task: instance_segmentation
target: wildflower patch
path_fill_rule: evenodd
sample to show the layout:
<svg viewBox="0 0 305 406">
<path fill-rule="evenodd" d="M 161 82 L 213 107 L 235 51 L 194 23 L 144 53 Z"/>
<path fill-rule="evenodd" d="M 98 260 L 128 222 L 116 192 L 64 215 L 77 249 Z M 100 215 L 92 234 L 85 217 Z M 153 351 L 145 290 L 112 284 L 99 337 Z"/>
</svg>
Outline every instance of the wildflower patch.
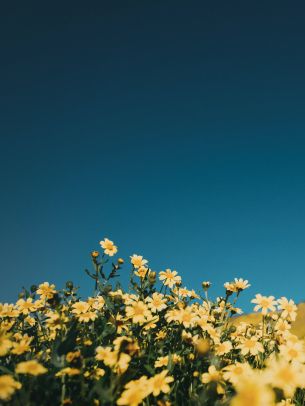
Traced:
<svg viewBox="0 0 305 406">
<path fill-rule="evenodd" d="M 0 402 L 9 405 L 120 405 L 124 406 L 151 405 L 163 406 L 176 405 L 221 405 L 244 406 L 305 405 L 305 359 L 304 342 L 291 332 L 291 327 L 297 316 L 297 307 L 293 300 L 257 294 L 252 301 L 254 310 L 262 316 L 256 324 L 244 319 L 232 324 L 232 316 L 243 313 L 236 305 L 239 295 L 250 286 L 248 281 L 238 278 L 224 284 L 224 296 L 212 300 L 209 296 L 210 282 L 204 281 L 198 290 L 187 288 L 176 270 L 166 269 L 157 273 L 150 268 L 148 260 L 141 255 L 132 254 L 127 262 L 131 273 L 129 291 L 124 290 L 117 279 L 125 261 L 120 258 L 114 260 L 119 248 L 110 240 L 106 238 L 100 242 L 101 251 L 97 250 L 91 252 L 92 268 L 84 271 L 92 279 L 94 292 L 90 298 L 80 298 L 77 287 L 70 281 L 59 291 L 53 283 L 45 282 L 22 291 L 16 303 L 0 303 Z"/>
</svg>

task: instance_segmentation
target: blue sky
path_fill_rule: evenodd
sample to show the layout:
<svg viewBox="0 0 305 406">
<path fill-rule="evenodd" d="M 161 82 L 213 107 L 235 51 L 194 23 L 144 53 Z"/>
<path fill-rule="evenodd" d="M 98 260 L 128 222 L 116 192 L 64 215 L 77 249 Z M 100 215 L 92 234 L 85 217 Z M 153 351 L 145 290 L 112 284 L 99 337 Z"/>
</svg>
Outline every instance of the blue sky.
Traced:
<svg viewBox="0 0 305 406">
<path fill-rule="evenodd" d="M 1 15 L 1 78 L 0 167 L 1 171 L 0 230 L 2 281 L 0 288 L 1 301 L 14 301 L 21 287 L 48 280 L 60 287 L 70 278 L 82 286 L 83 295 L 91 293 L 91 283 L 82 272 L 90 263 L 90 252 L 106 236 L 115 241 L 123 259 L 135 253 L 144 255 L 157 272 L 167 267 L 178 270 L 187 286 L 196 288 L 204 280 L 212 280 L 214 296 L 222 293 L 222 284 L 235 277 L 247 277 L 252 285 L 241 302 L 249 310 L 247 303 L 255 293 L 286 295 L 298 301 L 304 300 L 305 236 L 305 138 L 304 134 L 305 54 L 304 2 L 234 2 L 172 1 L 162 2 L 119 1 L 115 2 L 72 2 L 45 4 L 35 2 L 4 5 Z"/>
</svg>

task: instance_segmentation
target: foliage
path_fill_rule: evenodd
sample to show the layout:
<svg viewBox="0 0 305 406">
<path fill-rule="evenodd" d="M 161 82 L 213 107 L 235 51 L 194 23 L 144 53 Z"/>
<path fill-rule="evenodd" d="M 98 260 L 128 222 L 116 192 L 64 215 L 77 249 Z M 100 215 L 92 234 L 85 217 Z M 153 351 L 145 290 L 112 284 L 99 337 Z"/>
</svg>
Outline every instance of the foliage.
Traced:
<svg viewBox="0 0 305 406">
<path fill-rule="evenodd" d="M 148 261 L 139 255 L 130 256 L 131 272 L 129 293 L 124 291 L 116 279 L 125 262 L 121 259 L 110 261 L 119 249 L 106 237 L 100 244 L 103 252 L 95 251 L 91 252 L 92 270 L 84 270 L 94 283 L 94 295 L 82 301 L 73 282 L 67 282 L 65 289 L 57 290 L 53 284 L 47 282 L 24 290 L 15 304 L 0 303 L 0 401 L 10 405 L 145 405 L 208 405 L 257 406 L 305 404 L 305 355 L 303 342 L 290 332 L 291 324 L 295 319 L 297 307 L 292 300 L 257 295 L 252 301 L 255 305 L 254 310 L 262 314 L 261 322 L 255 325 L 245 322 L 234 325 L 231 317 L 242 312 L 235 304 L 242 291 L 249 287 L 248 280 L 238 279 L 224 284 L 225 295 L 213 301 L 208 296 L 210 282 L 203 282 L 201 291 L 196 292 L 183 287 L 178 272 L 167 269 L 158 274 L 149 268 Z"/>
</svg>

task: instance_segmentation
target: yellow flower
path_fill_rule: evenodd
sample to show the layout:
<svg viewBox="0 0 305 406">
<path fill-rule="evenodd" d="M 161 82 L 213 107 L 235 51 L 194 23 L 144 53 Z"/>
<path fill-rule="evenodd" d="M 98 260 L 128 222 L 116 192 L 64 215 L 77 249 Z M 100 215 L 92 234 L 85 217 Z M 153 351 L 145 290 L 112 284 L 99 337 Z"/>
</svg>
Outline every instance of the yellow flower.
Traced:
<svg viewBox="0 0 305 406">
<path fill-rule="evenodd" d="M 117 405 L 122 406 L 138 406 L 150 393 L 148 386 L 148 381 L 146 376 L 144 376 L 139 379 L 128 382 L 129 383 L 125 385 L 125 389 L 121 395 L 121 396 L 117 401 Z"/>
<path fill-rule="evenodd" d="M 138 268 L 145 267 L 145 265 L 149 262 L 145 259 L 143 259 L 143 256 L 141 256 L 134 254 L 134 255 L 129 258 L 131 258 L 131 262 L 134 267 L 138 269 Z"/>
<path fill-rule="evenodd" d="M 220 342 L 220 335 L 219 331 L 214 328 L 215 327 L 209 326 L 208 326 L 206 330 L 208 333 L 210 337 L 213 341 L 215 344 L 219 344 Z"/>
<path fill-rule="evenodd" d="M 193 327 L 198 319 L 198 316 L 194 313 L 190 307 L 186 307 L 185 309 L 180 309 L 177 314 L 177 321 L 182 324 L 186 328 Z"/>
<path fill-rule="evenodd" d="M 95 312 L 89 311 L 91 312 L 83 313 L 82 313 L 75 316 L 77 317 L 79 322 L 86 322 L 86 323 L 90 321 L 94 321 L 97 317 L 97 313 Z"/>
<path fill-rule="evenodd" d="M 159 322 L 160 317 L 157 315 L 153 316 L 151 313 L 151 316 L 148 317 L 147 320 L 143 326 L 143 330 L 149 330 L 153 329 L 157 327 L 157 323 Z"/>
<path fill-rule="evenodd" d="M 277 403 L 276 402 L 276 406 L 289 406 L 296 405 L 289 397 L 288 399 L 284 399 Z"/>
<path fill-rule="evenodd" d="M 0 357 L 3 356 L 5 356 L 9 351 L 12 346 L 12 343 L 8 336 L 5 333 L 5 331 L 1 331 L 0 336 Z"/>
<path fill-rule="evenodd" d="M 237 291 L 237 289 L 234 283 L 232 282 L 227 282 L 224 284 L 224 288 L 226 289 L 227 294 L 229 294 Z"/>
<path fill-rule="evenodd" d="M 7 332 L 12 329 L 12 328 L 16 322 L 15 320 L 4 320 L 0 321 L 0 327 L 2 331 L 3 332 Z"/>
<path fill-rule="evenodd" d="M 48 328 L 54 332 L 56 330 L 60 330 L 62 327 L 62 319 L 61 319 L 59 314 L 54 312 L 50 312 L 52 311 L 46 313 L 47 318 L 46 320 L 46 324 Z"/>
<path fill-rule="evenodd" d="M 278 301 L 279 306 L 278 306 L 282 311 L 281 317 L 286 318 L 287 318 L 292 321 L 295 321 L 297 314 L 297 307 L 292 299 L 288 301 L 288 299 L 284 297 L 281 297 Z"/>
<path fill-rule="evenodd" d="M 129 305 L 139 300 L 139 296 L 134 294 L 125 293 L 122 297 L 124 301 L 125 305 Z"/>
<path fill-rule="evenodd" d="M 166 338 L 167 335 L 166 331 L 162 330 L 161 330 L 157 332 L 156 336 L 156 340 L 164 340 L 162 339 Z"/>
<path fill-rule="evenodd" d="M 153 313 L 162 311 L 163 310 L 167 307 L 166 302 L 166 298 L 165 300 L 164 295 L 156 292 L 154 292 L 151 297 L 147 297 L 146 300 L 146 301 L 148 304 L 148 306 Z"/>
<path fill-rule="evenodd" d="M 21 362 L 16 365 L 15 372 L 18 374 L 28 374 L 36 376 L 47 372 L 47 369 L 42 365 L 35 360 L 31 360 L 29 361 Z"/>
<path fill-rule="evenodd" d="M 72 306 L 73 309 L 72 312 L 73 313 L 77 315 L 82 314 L 80 313 L 85 313 L 89 310 L 90 306 L 87 302 L 81 301 L 75 302 Z"/>
<path fill-rule="evenodd" d="M 119 289 L 115 291 L 111 291 L 107 294 L 111 297 L 121 299 L 123 296 L 124 295 L 121 289 Z"/>
<path fill-rule="evenodd" d="M 115 246 L 113 242 L 107 238 L 106 238 L 102 241 L 100 241 L 100 244 L 103 249 L 104 249 L 104 253 L 107 255 L 112 256 L 117 253 L 118 249 L 117 246 Z"/>
<path fill-rule="evenodd" d="M 62 369 L 54 375 L 57 377 L 60 377 L 64 375 L 72 376 L 79 375 L 81 371 L 80 370 L 76 368 L 67 367 Z"/>
<path fill-rule="evenodd" d="M 258 311 L 261 309 L 263 315 L 266 315 L 268 312 L 268 310 L 273 311 L 277 310 L 276 309 L 275 306 L 277 303 L 277 302 L 274 297 L 275 296 L 263 296 L 260 294 L 256 294 L 255 299 L 252 299 L 251 302 L 257 305 L 254 307 L 254 311 Z"/>
<path fill-rule="evenodd" d="M 166 370 L 165 370 L 151 378 L 148 382 L 148 386 L 150 390 L 154 396 L 158 396 L 161 392 L 166 393 L 170 392 L 170 387 L 168 384 L 174 381 L 174 378 L 170 376 L 167 376 L 168 371 Z"/>
<path fill-rule="evenodd" d="M 217 382 L 221 381 L 222 377 L 222 372 L 215 369 L 217 368 L 213 365 L 212 365 L 208 367 L 208 372 L 201 375 L 201 379 L 202 383 L 206 384 L 212 382 Z"/>
<path fill-rule="evenodd" d="M 84 372 L 84 376 L 85 378 L 89 378 L 98 380 L 105 375 L 106 371 L 103 369 L 95 366 L 92 371 L 87 370 L 89 371 Z"/>
<path fill-rule="evenodd" d="M 94 370 L 94 376 L 97 380 L 98 379 L 103 376 L 104 376 L 106 372 L 105 371 L 104 369 L 97 367 Z"/>
<path fill-rule="evenodd" d="M 236 384 L 242 377 L 250 375 L 252 371 L 250 365 L 247 363 L 241 363 L 237 362 L 236 364 L 232 364 L 227 366 L 223 369 L 223 375 L 225 380 L 229 381 L 233 384 Z"/>
<path fill-rule="evenodd" d="M 34 302 L 33 304 L 33 299 L 31 298 L 27 298 L 26 300 L 22 299 L 19 299 L 16 303 L 16 305 L 18 309 L 22 314 L 27 315 L 32 312 L 35 312 L 36 310 L 36 306 Z"/>
<path fill-rule="evenodd" d="M 175 364 L 180 363 L 182 359 L 180 355 L 173 353 L 175 354 L 172 354 L 173 363 Z"/>
<path fill-rule="evenodd" d="M 303 363 L 305 362 L 305 355 L 303 342 L 299 341 L 300 342 L 290 342 L 288 341 L 286 345 L 280 345 L 279 347 L 280 351 L 280 355 L 285 359 L 289 361 L 295 361 Z"/>
<path fill-rule="evenodd" d="M 117 354 L 117 359 L 114 370 L 119 374 L 120 374 L 124 373 L 128 368 L 131 359 L 130 355 L 123 353 L 119 353 L 121 354 Z"/>
<path fill-rule="evenodd" d="M 169 361 L 169 357 L 167 356 L 161 356 L 163 357 L 158 357 L 154 364 L 155 369 L 156 368 L 160 368 L 164 366 L 167 366 Z"/>
<path fill-rule="evenodd" d="M 259 341 L 258 343 L 258 338 L 253 336 L 254 337 L 249 338 L 245 338 L 237 348 L 238 348 L 241 350 L 241 354 L 244 355 L 256 355 L 260 352 L 264 352 L 264 348 L 262 344 Z"/>
<path fill-rule="evenodd" d="M 180 314 L 180 310 L 174 308 L 169 310 L 168 310 L 165 315 L 165 318 L 168 324 L 169 323 L 174 321 L 178 321 L 178 319 Z"/>
<path fill-rule="evenodd" d="M 39 299 L 35 300 L 35 302 L 33 304 L 35 305 L 36 311 L 39 310 L 40 310 L 44 309 L 46 305 L 45 300 L 45 298 L 44 300 L 41 296 Z"/>
<path fill-rule="evenodd" d="M 72 311 L 81 323 L 82 322 L 86 322 L 93 321 L 95 320 L 97 316 L 96 312 L 91 311 L 90 309 L 90 305 L 88 302 L 80 301 L 75 303 L 72 306 L 73 310 Z M 99 303 L 94 300 L 92 302 L 92 298 L 89 298 L 90 303 Z"/>
<path fill-rule="evenodd" d="M 290 363 L 285 359 L 279 359 L 271 358 L 267 363 L 267 367 L 264 372 L 265 381 L 269 383 L 274 387 L 281 389 L 286 397 L 292 397 L 295 391 L 299 387 L 304 388 L 305 384 L 304 379 L 305 369 L 304 365 L 297 363 Z"/>
<path fill-rule="evenodd" d="M 299 341 L 298 337 L 296 335 L 292 334 L 289 332 L 287 332 L 286 337 L 288 342 L 295 343 Z"/>
<path fill-rule="evenodd" d="M 284 320 L 280 318 L 277 322 L 274 327 L 275 331 L 276 331 L 282 334 L 286 333 L 287 331 L 291 329 L 291 325 L 286 321 L 288 320 Z"/>
<path fill-rule="evenodd" d="M 27 316 L 25 319 L 25 323 L 26 322 L 32 327 L 36 324 L 36 320 L 32 317 L 31 316 Z"/>
<path fill-rule="evenodd" d="M 237 291 L 241 291 L 246 289 L 250 287 L 251 286 L 248 282 L 248 280 L 243 280 L 241 277 L 240 279 L 234 278 L 234 284 Z"/>
<path fill-rule="evenodd" d="M 0 304 L 0 317 L 7 317 L 14 318 L 18 317 L 19 313 L 20 312 L 16 309 L 15 308 L 13 304 L 3 303 L 5 304 Z"/>
<path fill-rule="evenodd" d="M 262 380 L 259 376 L 255 375 L 250 377 L 248 376 L 241 377 L 236 383 L 235 387 L 237 394 L 232 400 L 230 406 L 274 406 L 274 394 L 270 387 L 264 384 Z"/>
<path fill-rule="evenodd" d="M 147 318 L 151 317 L 151 314 L 149 310 L 147 305 L 142 301 L 138 301 L 131 303 L 132 304 L 125 308 L 126 316 L 131 319 L 133 323 L 143 323 L 145 322 Z"/>
<path fill-rule="evenodd" d="M 159 274 L 159 278 L 161 282 L 162 280 L 165 286 L 169 286 L 171 289 L 174 285 L 182 283 L 181 282 L 181 277 L 177 275 L 177 271 L 172 271 L 169 269 L 164 270 L 166 271 L 161 271 Z"/>
<path fill-rule="evenodd" d="M 197 352 L 202 355 L 207 353 L 210 349 L 210 345 L 209 340 L 201 338 L 194 340 L 193 343 Z"/>
<path fill-rule="evenodd" d="M 175 287 L 173 290 L 174 293 L 178 296 L 182 298 L 189 297 L 191 296 L 192 292 L 186 288 L 187 287 L 181 288 Z"/>
<path fill-rule="evenodd" d="M 20 389 L 22 385 L 19 382 L 15 381 L 11 375 L 3 375 L 1 376 L 0 377 L 0 399 L 5 401 L 10 399 L 13 394 L 14 394 L 16 390 Z"/>
<path fill-rule="evenodd" d="M 112 367 L 116 364 L 117 360 L 117 352 L 113 351 L 112 351 L 111 347 L 104 347 L 100 346 L 96 348 L 96 354 L 95 358 L 100 361 L 103 361 L 106 366 Z"/>
<path fill-rule="evenodd" d="M 126 324 L 126 320 L 122 315 L 118 314 L 112 319 L 111 324 L 112 322 L 115 326 L 117 330 L 117 334 L 121 334 L 124 331 L 128 331 L 129 329 L 129 327 L 127 323 Z"/>
<path fill-rule="evenodd" d="M 134 272 L 135 274 L 136 275 L 140 277 L 141 278 L 145 278 L 146 275 L 148 271 L 148 268 L 144 267 L 141 267 L 137 269 L 138 270 Z"/>
<path fill-rule="evenodd" d="M 20 355 L 24 353 L 25 352 L 29 352 L 31 349 L 30 345 L 33 340 L 34 337 L 30 337 L 26 335 L 24 335 L 20 340 L 19 342 L 12 342 L 13 348 L 11 351 L 13 354 Z"/>
<path fill-rule="evenodd" d="M 189 296 L 193 299 L 200 299 L 200 296 L 196 293 L 194 289 L 191 289 L 189 292 Z"/>
<path fill-rule="evenodd" d="M 99 252 L 95 250 L 91 252 L 91 254 L 92 258 L 97 258 L 99 256 Z"/>
<path fill-rule="evenodd" d="M 68 352 L 66 355 L 66 360 L 67 362 L 71 362 L 80 357 L 81 355 L 80 351 L 78 350 L 73 352 Z"/>
<path fill-rule="evenodd" d="M 226 354 L 232 350 L 232 343 L 229 341 L 225 341 L 219 344 L 218 344 L 215 351 L 218 356 L 220 356 Z"/>
<path fill-rule="evenodd" d="M 206 315 L 200 315 L 199 313 L 199 321 L 198 319 L 196 323 L 203 331 L 207 331 L 207 330 L 209 327 L 210 326 L 209 321 L 209 317 Z"/>
<path fill-rule="evenodd" d="M 37 290 L 36 293 L 42 297 L 40 298 L 47 299 L 51 299 L 54 295 L 56 292 L 54 283 L 50 285 L 49 282 L 45 282 L 39 285 Z"/>
<path fill-rule="evenodd" d="M 121 350 L 121 348 L 125 348 L 125 347 L 128 343 L 132 343 L 133 341 L 133 339 L 129 337 L 125 336 L 119 336 L 121 337 L 117 337 L 113 342 L 114 348 L 115 351 L 120 352 Z"/>
</svg>

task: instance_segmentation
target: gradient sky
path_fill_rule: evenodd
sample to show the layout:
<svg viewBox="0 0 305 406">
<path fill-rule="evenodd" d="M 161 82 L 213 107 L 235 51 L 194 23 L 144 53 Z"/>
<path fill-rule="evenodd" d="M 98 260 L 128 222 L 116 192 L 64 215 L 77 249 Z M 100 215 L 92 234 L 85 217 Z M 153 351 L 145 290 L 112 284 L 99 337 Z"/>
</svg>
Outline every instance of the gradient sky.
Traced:
<svg viewBox="0 0 305 406">
<path fill-rule="evenodd" d="M 196 288 L 204 280 L 212 280 L 212 295 L 221 295 L 223 283 L 235 277 L 246 277 L 252 285 L 241 301 L 244 306 L 255 293 L 285 295 L 300 301 L 305 299 L 305 120 L 305 5 L 304 1 L 214 1 L 124 1 L 106 2 L 7 2 L 1 5 L 0 20 L 1 61 L 0 128 L 0 170 L 1 184 L 0 217 L 1 276 L 0 301 L 13 301 L 22 287 L 48 280 L 60 287 L 70 278 L 83 286 L 82 294 L 90 294 L 92 284 L 83 273 L 84 268 L 90 266 L 90 252 L 106 236 L 115 241 L 123 259 L 135 253 L 145 255 L 153 269 L 159 271 L 167 267 L 178 270 L 187 286 Z"/>
</svg>

